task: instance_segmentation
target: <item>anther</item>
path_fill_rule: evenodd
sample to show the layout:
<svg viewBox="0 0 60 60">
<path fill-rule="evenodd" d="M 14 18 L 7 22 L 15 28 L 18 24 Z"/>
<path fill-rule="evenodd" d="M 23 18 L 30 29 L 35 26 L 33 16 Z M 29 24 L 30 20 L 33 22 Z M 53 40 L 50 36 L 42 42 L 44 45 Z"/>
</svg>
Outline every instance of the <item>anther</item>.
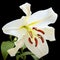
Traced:
<svg viewBox="0 0 60 60">
<path fill-rule="evenodd" d="M 35 27 L 31 28 L 37 31 L 37 28 Z"/>
<path fill-rule="evenodd" d="M 37 47 L 38 43 L 38 42 L 37 38 L 34 38 L 35 42 L 35 47 Z"/>
<path fill-rule="evenodd" d="M 43 34 L 45 34 L 44 31 L 41 30 L 36 28 L 37 27 L 33 27 L 33 29 Z"/>
<path fill-rule="evenodd" d="M 29 34 L 32 39 L 33 37 L 32 31 L 29 31 Z"/>
<path fill-rule="evenodd" d="M 38 30 L 36 31 L 43 33 L 41 34 L 45 34 L 44 31 L 40 30 Z"/>
<path fill-rule="evenodd" d="M 33 41 L 32 43 L 30 36 L 28 39 L 29 43 L 33 44 Z"/>
<path fill-rule="evenodd" d="M 42 43 L 44 43 L 44 38 L 39 34 L 37 34 L 40 39 L 41 39 Z"/>
</svg>

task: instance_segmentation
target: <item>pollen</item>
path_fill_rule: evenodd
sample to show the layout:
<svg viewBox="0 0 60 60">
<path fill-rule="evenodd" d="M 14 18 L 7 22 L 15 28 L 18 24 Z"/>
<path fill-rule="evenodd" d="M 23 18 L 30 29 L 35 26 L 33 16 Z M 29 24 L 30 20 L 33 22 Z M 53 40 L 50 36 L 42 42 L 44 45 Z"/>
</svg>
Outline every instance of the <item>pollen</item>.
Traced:
<svg viewBox="0 0 60 60">
<path fill-rule="evenodd" d="M 46 34 L 41 30 L 37 30 L 37 31 L 43 33 L 41 34 Z"/>
<path fill-rule="evenodd" d="M 44 31 L 41 30 L 36 28 L 37 27 L 33 27 L 33 29 L 43 34 L 45 34 Z"/>
<path fill-rule="evenodd" d="M 38 43 L 38 42 L 37 38 L 34 38 L 35 42 L 35 47 L 37 47 Z"/>
<path fill-rule="evenodd" d="M 44 43 L 44 38 L 39 34 L 36 35 L 41 39 L 42 43 Z"/>
<path fill-rule="evenodd" d="M 37 28 L 35 27 L 32 28 L 37 31 Z"/>
<path fill-rule="evenodd" d="M 33 44 L 33 42 L 32 42 L 30 37 L 29 36 L 28 40 L 30 44 Z"/>
<path fill-rule="evenodd" d="M 33 37 L 32 31 L 29 31 L 29 34 L 32 39 Z"/>
</svg>

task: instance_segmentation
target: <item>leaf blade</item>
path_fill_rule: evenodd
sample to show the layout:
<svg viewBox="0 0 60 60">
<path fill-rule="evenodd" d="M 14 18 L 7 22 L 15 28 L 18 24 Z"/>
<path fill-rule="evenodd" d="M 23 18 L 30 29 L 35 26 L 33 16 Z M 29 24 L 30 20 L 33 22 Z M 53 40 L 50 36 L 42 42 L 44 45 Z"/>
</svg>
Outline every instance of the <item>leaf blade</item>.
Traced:
<svg viewBox="0 0 60 60">
<path fill-rule="evenodd" d="M 13 43 L 9 41 L 5 41 L 7 42 L 2 42 L 1 47 L 1 52 L 4 60 L 6 60 L 6 59 L 8 55 L 7 50 L 13 47 L 14 47 L 14 43 Z"/>
</svg>

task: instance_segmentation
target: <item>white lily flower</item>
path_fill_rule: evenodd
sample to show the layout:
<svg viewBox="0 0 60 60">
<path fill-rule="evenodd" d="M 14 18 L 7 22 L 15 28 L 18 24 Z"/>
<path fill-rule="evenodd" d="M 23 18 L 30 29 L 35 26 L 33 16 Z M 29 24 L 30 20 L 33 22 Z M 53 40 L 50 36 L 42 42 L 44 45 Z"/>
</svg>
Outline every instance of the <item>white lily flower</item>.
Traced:
<svg viewBox="0 0 60 60">
<path fill-rule="evenodd" d="M 40 58 L 46 55 L 46 53 L 47 55 L 49 50 L 46 40 L 53 41 L 55 41 L 55 36 L 54 32 L 55 34 L 55 29 L 53 27 L 47 26 L 50 24 L 55 23 L 55 22 L 57 18 L 57 14 L 52 10 L 54 9 L 50 8 L 45 10 L 38 11 L 34 13 L 31 15 L 30 5 L 31 6 L 29 3 L 26 3 L 20 6 L 20 7 L 26 15 L 27 16 L 23 16 L 22 18 L 8 23 L 4 26 L 3 27 L 2 29 L 5 34 L 13 35 L 14 36 L 18 37 L 18 39 L 15 43 L 15 47 L 10 49 L 7 51 L 10 55 L 11 56 L 15 56 L 15 55 L 20 48 L 23 47 L 24 43 L 28 49 L 39 58 Z"/>
</svg>

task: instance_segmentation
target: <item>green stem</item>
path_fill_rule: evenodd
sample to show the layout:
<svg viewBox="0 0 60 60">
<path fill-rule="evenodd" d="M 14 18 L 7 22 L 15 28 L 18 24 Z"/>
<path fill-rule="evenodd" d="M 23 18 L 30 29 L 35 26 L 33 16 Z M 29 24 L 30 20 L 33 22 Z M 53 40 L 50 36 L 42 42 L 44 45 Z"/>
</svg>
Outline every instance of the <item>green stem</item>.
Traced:
<svg viewBox="0 0 60 60">
<path fill-rule="evenodd" d="M 43 58 L 40 59 L 43 60 Z"/>
<path fill-rule="evenodd" d="M 9 37 L 12 42 L 12 36 L 10 35 Z"/>
<path fill-rule="evenodd" d="M 23 60 L 26 60 L 26 56 L 25 57 L 24 55 Z"/>
<path fill-rule="evenodd" d="M 25 49 L 21 48 L 21 54 L 25 53 L 22 51 Z M 26 60 L 26 56 L 22 56 L 23 60 Z"/>
</svg>

